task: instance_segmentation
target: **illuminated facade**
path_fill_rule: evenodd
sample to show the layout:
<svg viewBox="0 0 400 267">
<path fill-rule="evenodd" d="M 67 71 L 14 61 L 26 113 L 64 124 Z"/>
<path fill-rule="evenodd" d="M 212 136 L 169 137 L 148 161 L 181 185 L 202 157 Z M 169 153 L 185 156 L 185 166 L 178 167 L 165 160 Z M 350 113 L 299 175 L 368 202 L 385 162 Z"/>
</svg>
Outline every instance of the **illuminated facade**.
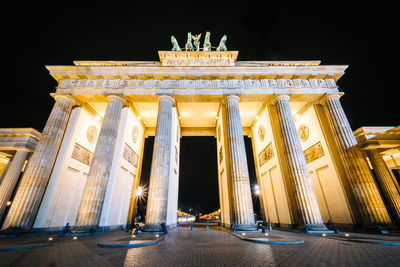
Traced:
<svg viewBox="0 0 400 267">
<path fill-rule="evenodd" d="M 358 145 L 339 100 L 342 95 L 336 83 L 348 66 L 326 66 L 317 61 L 236 61 L 238 51 L 159 51 L 160 61 L 75 61 L 73 66 L 47 66 L 51 76 L 59 83 L 53 96 L 56 101 L 35 151 L 29 161 L 2 228 L 45 229 L 60 229 L 67 223 L 78 228 L 115 228 L 132 221 L 136 203 L 135 191 L 139 184 L 145 137 L 155 136 L 146 219 L 146 231 L 160 231 L 162 223 L 172 226 L 177 222 L 180 140 L 180 136 L 214 136 L 217 140 L 219 196 L 221 222 L 226 226 L 236 223 L 240 230 L 251 230 L 255 228 L 251 191 L 243 135 L 251 136 L 262 209 L 265 219 L 283 227 L 307 226 L 312 230 L 326 230 L 325 223 L 330 221 L 340 226 L 391 224 L 393 218 L 399 217 L 399 192 L 392 174 L 389 190 L 379 190 L 363 151 Z M 380 193 L 390 195 L 390 216 Z"/>
</svg>

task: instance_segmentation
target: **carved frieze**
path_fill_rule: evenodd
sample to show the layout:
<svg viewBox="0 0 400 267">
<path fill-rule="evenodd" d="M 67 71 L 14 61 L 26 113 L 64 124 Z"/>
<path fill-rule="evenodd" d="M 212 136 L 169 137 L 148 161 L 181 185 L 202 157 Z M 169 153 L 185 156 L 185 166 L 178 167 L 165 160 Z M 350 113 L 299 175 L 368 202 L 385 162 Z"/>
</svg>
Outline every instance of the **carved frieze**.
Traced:
<svg viewBox="0 0 400 267">
<path fill-rule="evenodd" d="M 135 167 L 137 167 L 138 157 L 138 156 L 134 151 L 129 145 L 125 143 L 124 151 L 123 154 L 123 158 L 126 160 Z"/>
<path fill-rule="evenodd" d="M 316 160 L 324 156 L 324 152 L 320 141 L 309 148 L 304 151 L 304 154 L 307 165 L 308 164 L 315 160 Z"/>
<path fill-rule="evenodd" d="M 272 146 L 272 142 L 271 142 L 258 154 L 259 166 L 261 167 L 274 156 L 274 154 Z"/>
<path fill-rule="evenodd" d="M 85 164 L 90 166 L 92 161 L 93 153 L 87 149 L 77 143 L 75 143 L 73 152 L 72 153 L 72 158 L 81 162 Z"/>
<path fill-rule="evenodd" d="M 192 88 L 222 88 L 231 89 L 240 88 L 325 88 L 336 87 L 335 79 L 252 79 L 247 79 L 243 80 L 235 79 L 221 79 L 209 80 L 205 79 L 195 80 L 186 79 L 182 80 L 174 80 L 170 79 L 162 80 L 152 79 L 144 80 L 140 79 L 128 80 L 117 79 L 113 80 L 99 79 L 100 80 L 78 79 L 68 79 L 60 81 L 59 88 L 153 88 L 168 89 L 175 88 L 179 89 Z"/>
</svg>

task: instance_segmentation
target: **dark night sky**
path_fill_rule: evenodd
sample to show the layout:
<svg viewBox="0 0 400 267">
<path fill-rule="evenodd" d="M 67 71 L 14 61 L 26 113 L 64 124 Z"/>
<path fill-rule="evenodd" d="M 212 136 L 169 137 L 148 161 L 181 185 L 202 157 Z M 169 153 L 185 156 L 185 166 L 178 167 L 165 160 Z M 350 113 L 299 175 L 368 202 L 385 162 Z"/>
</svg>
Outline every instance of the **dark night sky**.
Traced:
<svg viewBox="0 0 400 267">
<path fill-rule="evenodd" d="M 48 94 L 55 91 L 56 83 L 45 69 L 44 65 L 72 65 L 74 60 L 158 60 L 157 50 L 170 50 L 170 35 L 174 35 L 182 47 L 188 30 L 195 34 L 210 31 L 212 44 L 216 45 L 223 34 L 228 34 L 228 50 L 239 50 L 238 60 L 320 60 L 326 65 L 350 65 L 345 74 L 338 82 L 345 95 L 341 100 L 353 130 L 361 126 L 386 126 L 399 124 L 398 99 L 398 82 L 388 65 L 398 53 L 397 44 L 393 38 L 398 35 L 398 30 L 394 28 L 394 7 L 389 5 L 380 7 L 378 2 L 368 6 L 367 1 L 354 7 L 349 5 L 350 1 L 343 3 L 329 1 L 323 6 L 321 1 L 309 6 L 303 3 L 292 4 L 287 1 L 263 2 L 263 6 L 250 1 L 219 3 L 215 2 L 187 1 L 182 3 L 168 2 L 161 4 L 150 1 L 146 4 L 133 1 L 125 2 L 111 1 L 106 5 L 96 2 L 86 6 L 82 3 L 66 2 L 23 5 L 21 1 L 15 1 L 11 6 L 2 10 L 2 43 L 3 69 L 0 127 L 32 127 L 42 130 L 54 102 Z M 209 138 L 182 138 L 182 162 L 189 162 L 181 170 L 181 175 L 190 176 L 197 172 L 202 174 L 193 177 L 193 182 L 181 184 L 180 202 L 184 205 L 193 205 L 190 192 L 202 189 L 198 181 L 217 178 L 215 141 Z M 201 200 L 202 208 L 214 208 L 214 201 Z M 202 160 L 209 168 L 193 163 L 194 159 Z M 216 186 L 212 193 L 218 192 Z M 149 141 L 146 147 L 152 147 Z"/>
</svg>

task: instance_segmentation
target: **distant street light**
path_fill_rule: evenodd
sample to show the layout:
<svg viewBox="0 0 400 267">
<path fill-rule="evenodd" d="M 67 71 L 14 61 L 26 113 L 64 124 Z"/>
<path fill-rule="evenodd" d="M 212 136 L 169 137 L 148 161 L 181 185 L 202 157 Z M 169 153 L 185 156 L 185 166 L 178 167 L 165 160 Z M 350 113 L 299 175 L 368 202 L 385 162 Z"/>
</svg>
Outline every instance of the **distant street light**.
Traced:
<svg viewBox="0 0 400 267">
<path fill-rule="evenodd" d="M 260 194 L 260 188 L 258 184 L 255 184 L 253 187 L 253 189 L 254 195 L 259 196 Z"/>
<path fill-rule="evenodd" d="M 136 191 L 136 195 L 137 197 L 141 197 L 143 194 L 143 188 L 142 187 L 138 187 Z"/>
</svg>

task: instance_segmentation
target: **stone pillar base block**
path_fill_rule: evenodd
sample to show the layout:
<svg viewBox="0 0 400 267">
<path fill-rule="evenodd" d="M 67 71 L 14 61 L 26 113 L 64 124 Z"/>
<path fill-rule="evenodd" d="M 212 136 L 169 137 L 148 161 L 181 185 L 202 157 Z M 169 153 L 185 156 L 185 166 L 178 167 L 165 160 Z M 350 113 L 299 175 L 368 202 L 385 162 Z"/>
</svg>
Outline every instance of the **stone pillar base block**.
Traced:
<svg viewBox="0 0 400 267">
<path fill-rule="evenodd" d="M 146 224 L 143 230 L 143 232 L 162 232 L 162 228 L 161 224 Z"/>
<path fill-rule="evenodd" d="M 306 227 L 306 231 L 309 232 L 326 232 L 331 231 L 323 224 L 307 224 Z M 332 230 L 331 232 L 333 232 Z"/>
<path fill-rule="evenodd" d="M 254 224 L 237 224 L 237 226 L 236 230 L 239 231 L 257 231 L 257 226 Z"/>
</svg>

